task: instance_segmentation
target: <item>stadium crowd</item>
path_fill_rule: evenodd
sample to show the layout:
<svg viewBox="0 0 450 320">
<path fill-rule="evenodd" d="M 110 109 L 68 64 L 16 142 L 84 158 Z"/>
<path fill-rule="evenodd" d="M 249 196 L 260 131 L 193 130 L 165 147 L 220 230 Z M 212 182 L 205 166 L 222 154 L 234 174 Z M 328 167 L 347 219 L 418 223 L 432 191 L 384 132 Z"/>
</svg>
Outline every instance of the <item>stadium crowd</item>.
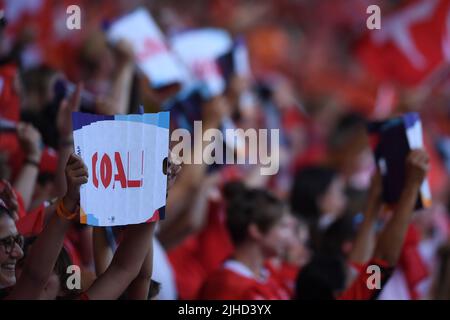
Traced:
<svg viewBox="0 0 450 320">
<path fill-rule="evenodd" d="M 450 59 L 435 46 L 445 46 L 437 34 L 449 38 L 450 30 L 445 22 L 450 16 L 450 0 L 439 0 L 418 26 L 402 25 L 397 14 L 427 1 L 390 0 L 376 1 L 354 0 L 318 1 L 296 0 L 189 0 L 119 0 L 115 1 L 61 0 L 2 0 L 1 5 L 0 50 L 0 299 L 285 299 L 333 299 L 356 300 L 385 299 L 450 299 L 450 181 Z M 77 111 L 108 115 L 137 113 L 141 104 L 146 112 L 158 112 L 182 90 L 179 83 L 156 89 L 138 67 L 129 42 L 109 43 L 105 30 L 116 19 L 138 7 L 147 8 L 167 38 L 190 29 L 212 27 L 226 30 L 232 38 L 244 37 L 249 54 L 250 74 L 232 73 L 224 92 L 197 103 L 203 130 L 218 128 L 229 118 L 238 129 L 280 129 L 279 171 L 274 175 L 260 175 L 260 165 L 169 164 L 169 184 L 164 219 L 156 222 L 109 228 L 88 226 L 79 222 L 80 186 L 87 182 L 89 173 L 82 159 L 74 154 L 71 113 Z M 366 127 L 368 121 L 385 119 L 412 111 L 421 114 L 424 148 L 411 150 L 404 161 L 405 177 L 398 202 L 393 205 L 384 204 L 382 177 L 376 165 Z M 384 19 L 398 19 L 384 29 L 394 26 L 412 38 L 379 46 L 366 27 L 366 7 L 378 2 Z M 66 29 L 67 6 L 77 4 L 81 9 L 81 30 Z M 420 186 L 427 178 L 432 192 L 432 206 L 415 210 Z M 428 70 L 410 63 L 411 42 L 417 43 L 421 57 L 434 66 Z M 68 288 L 68 266 L 80 266 L 81 288 Z M 380 281 L 371 286 L 375 270 Z M 172 121 L 171 131 L 178 125 Z"/>
</svg>

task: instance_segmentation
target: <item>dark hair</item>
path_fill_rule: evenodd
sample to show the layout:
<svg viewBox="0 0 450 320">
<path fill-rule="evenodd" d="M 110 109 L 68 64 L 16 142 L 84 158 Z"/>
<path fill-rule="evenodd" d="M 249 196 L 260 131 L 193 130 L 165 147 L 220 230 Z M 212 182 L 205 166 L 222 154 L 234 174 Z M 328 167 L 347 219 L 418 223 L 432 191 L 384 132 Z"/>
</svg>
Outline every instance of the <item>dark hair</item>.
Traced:
<svg viewBox="0 0 450 320">
<path fill-rule="evenodd" d="M 253 223 L 257 225 L 261 232 L 267 232 L 282 216 L 285 209 L 283 203 L 268 191 L 260 189 L 250 189 L 246 187 L 240 182 L 231 182 L 224 186 L 224 194 L 227 201 L 227 225 L 231 238 L 235 244 L 241 244 L 247 237 L 248 226 Z"/>
<path fill-rule="evenodd" d="M 306 220 L 309 224 L 317 222 L 321 213 L 317 201 L 319 197 L 325 193 L 335 177 L 337 173 L 331 168 L 320 166 L 311 166 L 300 170 L 296 174 L 290 196 L 290 205 L 293 212 Z"/>
<path fill-rule="evenodd" d="M 340 255 L 330 255 L 316 254 L 313 258 L 310 263 L 305 266 L 300 272 L 297 278 L 295 298 L 298 300 L 335 300 L 335 293 L 344 289 L 346 277 L 344 261 Z"/>
<path fill-rule="evenodd" d="M 36 93 L 41 94 L 47 92 L 47 87 L 52 76 L 56 74 L 55 70 L 49 66 L 44 64 L 45 65 L 40 65 L 32 68 L 20 74 L 22 83 L 24 89 L 27 94 Z"/>
</svg>

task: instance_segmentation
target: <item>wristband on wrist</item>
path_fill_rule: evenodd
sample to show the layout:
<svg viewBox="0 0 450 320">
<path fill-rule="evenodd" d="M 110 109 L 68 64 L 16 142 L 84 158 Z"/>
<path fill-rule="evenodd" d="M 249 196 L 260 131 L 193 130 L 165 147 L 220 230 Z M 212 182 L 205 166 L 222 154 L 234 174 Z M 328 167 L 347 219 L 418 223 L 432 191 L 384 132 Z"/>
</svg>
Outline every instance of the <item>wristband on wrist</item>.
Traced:
<svg viewBox="0 0 450 320">
<path fill-rule="evenodd" d="M 68 220 L 72 220 L 78 215 L 79 207 L 76 208 L 75 212 L 71 212 L 65 208 L 62 198 L 58 203 L 56 207 L 56 212 L 60 217 Z"/>
</svg>

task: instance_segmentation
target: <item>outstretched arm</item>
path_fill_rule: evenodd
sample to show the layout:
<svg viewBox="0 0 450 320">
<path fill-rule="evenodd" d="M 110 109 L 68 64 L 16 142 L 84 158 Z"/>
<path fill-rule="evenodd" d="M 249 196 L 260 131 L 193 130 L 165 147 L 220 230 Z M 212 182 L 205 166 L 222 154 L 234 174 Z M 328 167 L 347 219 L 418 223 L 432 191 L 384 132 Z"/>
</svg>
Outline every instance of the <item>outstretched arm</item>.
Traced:
<svg viewBox="0 0 450 320">
<path fill-rule="evenodd" d="M 128 225 L 125 231 L 124 238 L 117 249 L 112 261 L 104 273 L 100 275 L 92 285 L 86 292 L 89 298 L 93 300 L 104 299 L 117 299 L 137 276 L 143 264 L 145 258 L 147 254 L 152 254 L 152 242 L 155 223 L 145 223 L 136 225 Z"/>
<path fill-rule="evenodd" d="M 159 240 L 166 249 L 181 239 L 178 235 L 171 237 L 176 233 L 182 233 L 187 234 L 191 233 L 190 226 L 194 225 L 197 226 L 199 221 L 197 212 L 192 209 L 192 198 L 202 191 L 202 183 L 206 177 L 207 165 L 203 162 L 200 164 L 184 164 L 176 185 L 172 188 L 167 201 L 166 211 L 167 213 L 166 218 L 160 225 L 161 230 Z M 218 96 L 205 104 L 202 108 L 202 118 L 203 124 L 202 128 L 204 132 L 209 129 L 215 128 L 219 128 L 223 118 L 229 113 L 230 107 L 225 97 Z M 194 136 L 195 141 L 194 145 L 201 145 L 202 149 L 208 143 L 202 140 L 202 135 Z M 195 149 L 190 156 L 194 157 Z M 187 227 L 182 231 L 183 225 Z M 183 223 L 179 224 L 182 219 Z"/>
<path fill-rule="evenodd" d="M 59 197 L 65 195 L 66 184 L 64 170 L 68 159 L 73 152 L 73 143 L 72 112 L 78 111 L 80 107 L 81 94 L 82 88 L 82 84 L 77 84 L 76 90 L 68 100 L 64 99 L 59 106 L 57 117 L 57 125 L 59 136 L 58 161 L 57 168 L 57 173 L 55 177 L 55 189 L 58 194 L 55 195 Z"/>
<path fill-rule="evenodd" d="M 103 228 L 96 228 L 94 240 L 95 251 L 96 259 L 96 267 L 97 275 L 105 279 L 99 279 L 100 284 L 97 284 L 97 288 L 88 291 L 88 296 L 92 299 L 106 299 L 105 294 L 107 294 L 108 298 L 112 298 L 116 295 L 120 296 L 126 289 L 126 298 L 136 300 L 147 300 L 151 281 L 153 262 L 153 249 L 152 238 L 148 241 L 144 240 L 138 245 L 140 250 L 147 250 L 144 257 L 140 263 L 132 265 L 135 269 L 126 266 L 115 258 L 125 254 L 127 249 L 122 247 L 124 244 L 123 240 L 112 259 L 112 251 L 106 240 L 106 235 Z M 181 168 L 182 167 L 174 162 L 173 155 L 169 153 L 169 165 L 167 169 L 168 181 L 168 189 L 170 189 L 174 183 Z M 107 284 L 110 280 L 115 278 L 115 273 L 121 276 L 120 282 L 115 283 L 114 288 L 115 292 L 111 292 Z M 139 239 L 126 239 L 127 243 L 131 241 L 139 242 Z M 136 255 L 136 261 L 141 258 Z M 154 230 L 152 226 L 151 236 Z M 124 251 L 119 254 L 119 250 Z M 135 245 L 126 245 L 131 247 Z M 131 234 L 128 230 L 126 233 Z"/>
<path fill-rule="evenodd" d="M 114 253 L 112 248 L 109 245 L 106 236 L 106 229 L 102 227 L 93 227 L 93 238 L 92 236 L 93 243 L 93 248 L 95 267 L 96 276 L 99 276 L 106 271 L 113 258 Z"/>
<path fill-rule="evenodd" d="M 153 269 L 153 252 L 152 247 L 148 253 L 140 270 L 137 277 L 134 279 L 127 289 L 126 298 L 132 300 L 147 300 L 149 292 L 151 282 L 151 278 Z"/>
<path fill-rule="evenodd" d="M 116 114 L 126 114 L 130 103 L 130 95 L 134 71 L 134 55 L 132 47 L 128 42 L 122 40 L 117 43 L 117 45 L 113 48 L 117 58 L 117 68 L 112 80 L 112 86 L 109 95 L 103 98 L 103 101 L 99 100 L 97 104 L 97 112 L 101 114 L 113 115 Z"/>
<path fill-rule="evenodd" d="M 143 300 L 147 299 L 151 280 L 153 256 L 152 246 L 151 245 L 139 272 L 134 280 L 130 283 L 126 292 L 126 298 L 132 300 Z M 114 257 L 114 253 L 111 247 L 110 247 L 106 238 L 106 229 L 98 227 L 94 229 L 93 241 L 94 249 L 95 268 L 97 277 L 100 277 L 109 267 Z"/>
<path fill-rule="evenodd" d="M 364 214 L 364 219 L 361 224 L 359 229 L 351 252 L 349 257 L 351 262 L 362 264 L 366 263 L 373 255 L 376 243 L 376 227 L 378 216 L 382 206 L 381 192 L 382 190 L 380 172 L 376 172 L 372 179 L 369 191 L 367 205 Z"/>
<path fill-rule="evenodd" d="M 20 123 L 17 128 L 17 136 L 26 155 L 25 161 L 14 183 L 14 189 L 22 195 L 25 209 L 29 211 L 38 175 L 42 152 L 41 147 L 41 136 L 38 130 L 31 125 L 24 123 Z"/>
<path fill-rule="evenodd" d="M 424 179 L 429 168 L 429 158 L 426 152 L 422 150 L 412 150 L 408 156 L 406 162 L 406 175 L 405 186 L 393 215 L 382 232 L 378 240 L 374 255 L 374 258 L 378 258 L 384 260 L 391 265 L 395 265 L 398 261 L 404 240 L 411 216 L 414 210 L 421 184 Z"/>
<path fill-rule="evenodd" d="M 216 174 L 212 174 L 204 178 L 194 195 L 191 193 L 191 198 L 190 202 L 183 212 L 180 213 L 176 222 L 170 225 L 170 229 L 162 228 L 160 233 L 158 235 L 158 239 L 163 243 L 166 250 L 174 247 L 181 242 L 188 236 L 196 232 L 200 231 L 207 221 L 208 208 L 209 202 L 214 191 L 215 191 L 220 180 L 220 175 Z M 169 197 L 168 201 L 172 200 L 169 193 Z"/>
<path fill-rule="evenodd" d="M 393 215 L 383 230 L 377 241 L 374 255 L 371 261 L 381 269 L 381 280 L 384 284 L 390 276 L 399 258 L 410 219 L 415 206 L 419 190 L 422 182 L 425 177 L 428 170 L 429 162 L 429 158 L 425 151 L 421 150 L 412 150 L 406 160 L 406 178 L 405 185 L 398 203 Z M 367 283 L 369 275 L 364 270 L 339 297 L 339 299 L 348 300 L 361 300 L 374 299 L 380 292 L 383 288 L 378 288 L 375 290 L 368 288 Z"/>
</svg>

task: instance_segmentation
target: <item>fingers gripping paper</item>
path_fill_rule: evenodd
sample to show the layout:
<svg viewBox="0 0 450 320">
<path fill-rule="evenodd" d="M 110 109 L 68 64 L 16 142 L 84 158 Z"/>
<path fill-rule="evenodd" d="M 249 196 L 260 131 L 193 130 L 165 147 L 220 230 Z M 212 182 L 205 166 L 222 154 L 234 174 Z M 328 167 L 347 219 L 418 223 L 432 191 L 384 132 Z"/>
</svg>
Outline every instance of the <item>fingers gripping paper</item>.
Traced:
<svg viewBox="0 0 450 320">
<path fill-rule="evenodd" d="M 113 226 L 135 224 L 152 221 L 163 218 L 166 201 L 167 178 L 163 169 L 163 163 L 167 162 L 169 143 L 169 112 L 162 112 L 154 114 L 102 116 L 76 112 L 72 116 L 73 122 L 75 151 L 83 160 L 88 168 L 89 176 L 88 183 L 81 187 L 80 196 L 81 223 L 96 226 Z"/>
</svg>

